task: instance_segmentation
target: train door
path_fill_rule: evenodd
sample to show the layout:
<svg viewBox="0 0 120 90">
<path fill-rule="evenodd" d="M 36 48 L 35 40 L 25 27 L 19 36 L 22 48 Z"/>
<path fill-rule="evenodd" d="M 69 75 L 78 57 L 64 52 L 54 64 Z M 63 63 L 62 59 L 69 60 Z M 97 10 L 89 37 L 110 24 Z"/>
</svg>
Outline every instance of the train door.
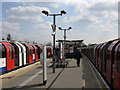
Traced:
<svg viewBox="0 0 120 90">
<path fill-rule="evenodd" d="M 19 51 L 17 47 L 14 43 L 10 43 L 14 46 L 15 52 L 15 68 L 19 66 L 19 57 L 18 59 L 19 56 L 19 52 L 18 54 Z"/>
<path fill-rule="evenodd" d="M 34 45 L 33 45 L 35 49 L 35 60 L 38 61 L 38 48 Z"/>
<path fill-rule="evenodd" d="M 107 49 L 107 53 L 106 51 L 107 55 L 107 59 L 106 68 L 106 78 L 108 82 L 112 85 L 113 85 L 113 81 L 114 75 L 113 77 L 114 67 L 114 50 L 118 42 L 118 40 L 114 41 L 113 41 Z"/>
<path fill-rule="evenodd" d="M 7 70 L 11 70 L 15 68 L 15 63 L 14 52 L 15 52 L 12 45 L 6 45 L 8 46 L 7 50 L 8 48 L 7 55 Z"/>
<path fill-rule="evenodd" d="M 0 45 L 0 73 L 7 71 L 6 70 L 6 51 L 5 47 L 1 42 Z"/>
<path fill-rule="evenodd" d="M 120 43 L 116 46 L 114 56 L 114 63 L 115 67 L 114 68 L 114 73 L 113 71 L 114 75 L 114 88 L 119 89 L 120 89 Z"/>
<path fill-rule="evenodd" d="M 22 55 L 21 51 L 21 47 L 15 43 L 10 43 L 14 46 L 15 50 L 15 67 L 16 67 L 22 66 L 22 56 L 21 53 Z"/>
<path fill-rule="evenodd" d="M 40 59 L 40 47 L 38 45 L 34 45 L 37 47 L 37 51 L 38 59 Z"/>
<path fill-rule="evenodd" d="M 30 53 L 29 51 L 29 63 L 33 63 L 34 62 L 33 59 L 33 50 L 32 46 L 28 45 Z"/>
</svg>

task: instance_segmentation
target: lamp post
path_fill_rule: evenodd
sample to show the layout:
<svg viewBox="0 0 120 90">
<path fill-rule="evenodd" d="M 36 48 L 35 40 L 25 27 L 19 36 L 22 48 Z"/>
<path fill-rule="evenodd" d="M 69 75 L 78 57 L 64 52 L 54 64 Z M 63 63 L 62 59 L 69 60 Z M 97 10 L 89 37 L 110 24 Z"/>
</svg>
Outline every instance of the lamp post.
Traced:
<svg viewBox="0 0 120 90">
<path fill-rule="evenodd" d="M 63 62 L 65 66 L 65 47 L 66 35 L 66 31 L 72 29 L 70 26 L 68 29 L 63 29 L 60 27 L 57 28 L 60 30 L 64 30 L 64 42 L 63 43 L 64 45 L 63 56 L 64 54 L 63 58 L 64 62 Z"/>
<path fill-rule="evenodd" d="M 69 30 L 73 28 L 69 27 L 68 29 L 63 29 L 60 27 L 57 28 L 60 30 L 64 30 L 64 42 L 66 39 L 66 30 Z"/>
<path fill-rule="evenodd" d="M 51 25 L 53 30 L 53 35 L 52 33 L 53 37 L 53 73 L 55 73 L 55 66 L 56 68 L 55 62 L 56 64 L 55 55 L 56 52 L 55 47 L 55 33 L 56 29 L 55 18 L 57 16 L 61 16 L 59 15 L 63 16 L 62 15 L 67 13 L 63 10 L 62 10 L 60 14 L 49 14 L 49 12 L 44 10 L 43 9 L 42 13 L 48 16 L 53 16 L 53 25 Z"/>
</svg>

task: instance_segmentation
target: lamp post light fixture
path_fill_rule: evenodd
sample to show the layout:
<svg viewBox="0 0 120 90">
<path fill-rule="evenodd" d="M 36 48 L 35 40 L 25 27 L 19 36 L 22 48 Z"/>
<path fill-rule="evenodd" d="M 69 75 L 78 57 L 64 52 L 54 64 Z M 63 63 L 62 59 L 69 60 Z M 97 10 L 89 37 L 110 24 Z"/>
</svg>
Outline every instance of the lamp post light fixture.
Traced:
<svg viewBox="0 0 120 90">
<path fill-rule="evenodd" d="M 60 30 L 64 30 L 64 42 L 66 39 L 66 31 L 72 29 L 72 27 L 70 27 L 67 29 L 63 29 L 60 27 L 57 28 Z"/>
<path fill-rule="evenodd" d="M 63 54 L 63 61 L 64 59 L 63 63 L 65 67 L 65 47 L 66 35 L 66 31 L 72 29 L 70 26 L 68 29 L 63 29 L 60 27 L 57 28 L 60 30 L 64 30 L 64 39 L 63 43 L 64 47 Z"/>
<path fill-rule="evenodd" d="M 55 62 L 56 64 L 55 55 L 56 52 L 55 47 L 55 32 L 56 30 L 55 19 L 56 21 L 55 17 L 58 16 L 62 16 L 62 15 L 67 13 L 63 10 L 59 13 L 61 14 L 49 14 L 49 12 L 44 10 L 43 9 L 42 13 L 48 16 L 53 16 L 53 25 L 50 26 L 52 26 L 53 34 L 52 33 L 53 39 L 53 73 L 55 73 L 55 69 L 56 65 Z"/>
</svg>

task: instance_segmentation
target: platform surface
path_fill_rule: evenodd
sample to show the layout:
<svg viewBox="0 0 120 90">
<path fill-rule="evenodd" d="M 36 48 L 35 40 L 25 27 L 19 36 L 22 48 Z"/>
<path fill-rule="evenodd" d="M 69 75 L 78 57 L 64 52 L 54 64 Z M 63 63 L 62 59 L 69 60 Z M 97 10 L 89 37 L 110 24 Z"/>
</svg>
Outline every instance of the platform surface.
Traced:
<svg viewBox="0 0 120 90">
<path fill-rule="evenodd" d="M 38 62 L 22 69 L 15 72 L 9 74 L 2 77 L 1 76 L 2 82 L 2 88 L 5 89 L 19 89 L 23 88 L 24 89 L 39 88 L 43 89 L 60 88 L 82 88 L 80 89 L 89 88 L 107 88 L 105 84 L 99 76 L 95 70 L 90 63 L 88 59 L 84 56 L 83 57 L 81 60 L 80 67 L 77 67 L 77 63 L 75 59 L 66 59 L 69 61 L 69 65 L 65 68 L 57 68 L 55 69 L 55 73 L 52 73 L 52 67 L 50 67 L 51 63 L 51 60 L 48 60 L 47 63 L 47 83 L 44 87 L 43 84 L 43 76 L 42 71 L 43 73 L 42 66 L 41 64 L 40 66 L 40 62 Z"/>
</svg>

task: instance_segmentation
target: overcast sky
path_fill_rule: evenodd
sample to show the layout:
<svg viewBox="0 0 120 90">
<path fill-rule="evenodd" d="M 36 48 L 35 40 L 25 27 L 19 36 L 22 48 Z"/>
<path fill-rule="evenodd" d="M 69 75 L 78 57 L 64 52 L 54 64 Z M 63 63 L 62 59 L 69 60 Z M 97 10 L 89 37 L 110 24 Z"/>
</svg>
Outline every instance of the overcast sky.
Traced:
<svg viewBox="0 0 120 90">
<path fill-rule="evenodd" d="M 56 23 L 57 27 L 58 27 L 67 28 L 71 25 L 72 29 L 73 30 L 67 31 L 67 39 L 72 39 L 76 40 L 77 39 L 81 40 L 82 38 L 86 44 L 93 43 L 101 43 L 110 40 L 118 38 L 118 3 L 116 2 L 105 2 L 99 1 L 101 2 L 96 2 L 92 0 L 81 0 L 78 2 L 30 2 L 19 2 L 19 0 L 16 2 L 2 2 L 2 13 L 0 16 L 2 20 L 1 24 L 2 22 L 2 37 L 5 37 L 5 34 L 11 33 L 12 37 L 16 40 L 20 40 L 22 41 L 26 40 L 40 42 L 38 43 L 43 43 L 52 42 L 52 32 L 51 25 L 53 22 L 53 17 L 48 16 L 48 17 L 42 14 L 42 10 L 46 10 L 50 12 L 51 14 L 54 13 L 60 13 L 61 10 L 64 10 L 68 13 L 64 15 L 56 17 Z M 56 33 L 56 40 L 61 39 L 63 39 L 63 31 L 58 30 L 58 28 L 57 28 Z"/>
</svg>

